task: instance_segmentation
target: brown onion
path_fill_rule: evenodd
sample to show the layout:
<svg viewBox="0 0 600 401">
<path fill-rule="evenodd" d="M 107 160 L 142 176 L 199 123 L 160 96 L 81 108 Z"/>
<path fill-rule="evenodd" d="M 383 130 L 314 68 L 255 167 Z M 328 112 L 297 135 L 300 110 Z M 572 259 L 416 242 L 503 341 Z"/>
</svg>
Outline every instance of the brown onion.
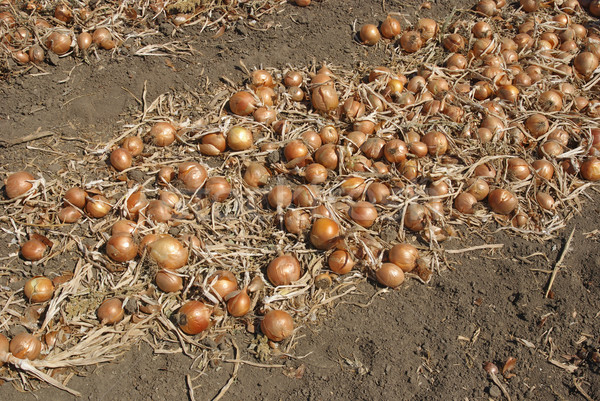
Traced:
<svg viewBox="0 0 600 401">
<path fill-rule="evenodd" d="M 418 20 L 416 28 L 420 34 L 423 40 L 427 41 L 433 38 L 437 34 L 438 30 L 438 25 L 436 21 L 432 19 L 428 18 L 422 18 Z"/>
<path fill-rule="evenodd" d="M 423 39 L 418 31 L 407 31 L 401 36 L 400 40 L 400 44 L 403 50 L 409 53 L 414 53 L 421 49 L 423 45 Z"/>
<path fill-rule="evenodd" d="M 600 180 L 600 160 L 596 158 L 592 158 L 587 160 L 582 163 L 580 168 L 581 176 L 585 179 L 589 181 L 596 181 Z"/>
<path fill-rule="evenodd" d="M 525 180 L 525 179 L 529 178 L 531 174 L 530 170 L 529 165 L 526 161 L 521 158 L 510 158 L 507 163 L 507 175 L 509 179 Z"/>
<path fill-rule="evenodd" d="M 22 171 L 9 175 L 5 181 L 5 190 L 6 194 L 9 199 L 13 199 L 24 194 L 31 189 L 33 185 L 30 181 L 34 181 L 34 177 L 29 172 Z"/>
<path fill-rule="evenodd" d="M 257 103 L 256 98 L 249 92 L 245 91 L 241 91 L 236 93 L 230 98 L 229 103 L 230 110 L 235 114 L 242 116 L 246 116 L 252 114 L 257 107 Z"/>
<path fill-rule="evenodd" d="M 57 214 L 57 218 L 63 223 L 67 223 L 68 224 L 76 222 L 82 215 L 80 211 L 76 208 L 72 206 L 66 206 L 61 209 Z"/>
<path fill-rule="evenodd" d="M 300 279 L 301 271 L 300 263 L 294 255 L 287 254 L 278 257 L 270 262 L 267 268 L 267 275 L 270 282 L 276 286 L 289 285 Z"/>
<path fill-rule="evenodd" d="M 245 183 L 252 187 L 258 187 L 263 186 L 269 181 L 270 174 L 266 167 L 260 163 L 252 162 L 247 167 L 243 177 Z"/>
<path fill-rule="evenodd" d="M 187 263 L 188 257 L 188 251 L 180 241 L 170 236 L 165 236 L 158 239 L 148 245 L 150 258 L 156 262 L 159 267 L 170 270 L 176 270 L 182 267 Z"/>
<path fill-rule="evenodd" d="M 222 202 L 228 198 L 231 192 L 232 188 L 230 183 L 223 177 L 210 177 L 206 182 L 204 187 L 207 196 L 211 201 L 216 202 Z"/>
<path fill-rule="evenodd" d="M 294 330 L 294 323 L 292 317 L 287 312 L 280 310 L 272 310 L 265 315 L 260 325 L 262 333 L 272 341 L 279 342 L 291 336 Z"/>
<path fill-rule="evenodd" d="M 392 194 L 388 186 L 382 183 L 378 182 L 373 182 L 375 183 L 370 184 L 366 192 L 367 199 L 372 203 L 379 204 L 386 204 L 388 197 Z"/>
<path fill-rule="evenodd" d="M 227 301 L 227 309 L 230 315 L 236 317 L 240 317 L 246 315 L 250 310 L 252 303 L 250 298 L 247 293 L 247 289 L 245 288 L 240 291 L 231 294 Z"/>
<path fill-rule="evenodd" d="M 139 215 L 139 213 L 143 211 L 148 206 L 148 202 L 144 193 L 140 191 L 136 191 L 129 196 L 126 202 L 126 207 L 127 213 L 130 219 L 135 220 Z"/>
<path fill-rule="evenodd" d="M 126 149 L 122 148 L 117 148 L 111 152 L 110 158 L 110 162 L 113 167 L 118 171 L 122 171 L 131 167 L 132 163 L 132 156 L 130 152 Z"/>
<path fill-rule="evenodd" d="M 123 262 L 128 261 L 134 259 L 137 254 L 138 249 L 136 244 L 132 236 L 128 234 L 122 233 L 112 235 L 106 243 L 106 252 L 110 259 L 117 262 Z"/>
<path fill-rule="evenodd" d="M 227 144 L 232 150 L 236 151 L 240 151 L 249 149 L 253 144 L 253 137 L 252 132 L 248 129 L 244 127 L 239 126 L 235 126 L 229 130 L 227 134 Z"/>
<path fill-rule="evenodd" d="M 510 214 L 518 205 L 518 201 L 516 196 L 511 192 L 505 189 L 499 189 L 492 190 L 488 196 L 488 202 L 492 210 L 497 213 L 505 215 Z"/>
<path fill-rule="evenodd" d="M 312 95 L 311 98 L 312 104 L 315 109 L 323 112 L 327 112 L 335 110 L 339 104 L 339 100 L 338 95 L 335 89 L 332 86 L 325 85 L 314 88 L 312 91 Z"/>
<path fill-rule="evenodd" d="M 156 146 L 163 147 L 167 146 L 171 144 L 175 141 L 177 134 L 175 127 L 171 123 L 167 122 L 159 122 L 154 124 L 149 133 L 153 141 Z"/>
<path fill-rule="evenodd" d="M 339 227 L 337 223 L 331 219 L 327 218 L 318 218 L 313 224 L 310 235 L 310 242 L 318 249 L 324 250 L 332 248 L 337 242 L 339 234 Z"/>
<path fill-rule="evenodd" d="M 554 90 L 544 91 L 538 98 L 538 103 L 542 110 L 549 112 L 561 111 L 563 104 L 562 97 L 560 93 Z"/>
<path fill-rule="evenodd" d="M 69 51 L 72 43 L 72 39 L 69 35 L 54 31 L 46 39 L 45 43 L 46 47 L 54 53 L 58 55 L 63 55 Z"/>
<path fill-rule="evenodd" d="M 205 183 L 207 178 L 207 172 L 205 168 L 200 164 L 196 162 L 184 162 L 179 165 L 178 170 L 179 170 L 178 177 L 184 184 L 187 190 L 193 192 L 197 190 L 202 187 Z"/>
<path fill-rule="evenodd" d="M 339 159 L 336 150 L 336 146 L 332 144 L 323 144 L 315 153 L 315 161 L 320 164 L 329 169 L 333 170 L 337 168 Z"/>
<path fill-rule="evenodd" d="M 126 137 L 125 139 L 121 145 L 121 147 L 127 150 L 133 157 L 137 156 L 141 154 L 143 150 L 143 142 L 141 138 L 137 136 Z"/>
<path fill-rule="evenodd" d="M 39 239 L 34 238 L 25 242 L 21 247 L 20 251 L 23 258 L 30 261 L 37 261 L 43 258 L 47 245 Z"/>
<path fill-rule="evenodd" d="M 427 212 L 426 208 L 423 206 L 418 204 L 412 203 L 407 207 L 406 212 L 404 216 L 404 224 L 409 230 L 414 231 L 422 231 L 425 227 Z"/>
<path fill-rule="evenodd" d="M 87 32 L 81 32 L 77 37 L 77 44 L 79 49 L 84 51 L 88 49 L 91 45 L 93 40 L 91 34 Z"/>
<path fill-rule="evenodd" d="M 164 223 L 170 220 L 172 216 L 173 210 L 168 204 L 159 199 L 150 201 L 146 210 L 146 217 L 152 221 L 159 223 Z"/>
<path fill-rule="evenodd" d="M 318 163 L 312 163 L 306 167 L 304 172 L 304 176 L 307 182 L 311 184 L 320 184 L 326 182 L 328 175 L 328 170 L 322 165 Z"/>
<path fill-rule="evenodd" d="M 9 352 L 9 341 L 7 337 L 0 333 L 0 355 L 2 355 Z M 0 357 L 0 367 L 2 367 L 4 363 Z"/>
<path fill-rule="evenodd" d="M 468 181 L 467 185 L 467 191 L 473 195 L 477 201 L 481 201 L 487 197 L 489 193 L 489 187 L 487 183 L 482 179 L 476 178 L 478 179 L 472 179 Z"/>
<path fill-rule="evenodd" d="M 44 302 L 52 298 L 54 287 L 52 280 L 42 276 L 35 276 L 26 282 L 24 288 L 24 293 L 31 303 L 37 303 Z"/>
<path fill-rule="evenodd" d="M 264 86 L 267 87 L 271 87 L 271 88 L 275 86 L 272 75 L 268 71 L 264 70 L 256 70 L 251 74 L 251 78 L 252 86 L 256 88 Z"/>
<path fill-rule="evenodd" d="M 388 39 L 392 39 L 399 35 L 401 31 L 401 26 L 399 21 L 391 16 L 387 16 L 385 20 L 381 23 L 380 30 L 383 37 Z"/>
<path fill-rule="evenodd" d="M 576 71 L 585 78 L 587 78 L 597 69 L 599 64 L 599 60 L 597 56 L 590 52 L 581 52 L 574 58 L 573 65 Z"/>
<path fill-rule="evenodd" d="M 102 324 L 113 324 L 117 323 L 123 319 L 124 315 L 124 311 L 123 307 L 122 302 L 119 298 L 109 298 L 102 303 L 98 308 L 96 312 L 98 318 Z"/>
<path fill-rule="evenodd" d="M 31 334 L 25 332 L 21 332 L 13 337 L 9 345 L 9 350 L 11 354 L 15 357 L 19 359 L 26 359 L 33 360 L 37 358 L 40 354 L 42 348 L 42 344 L 40 340 L 36 337 Z"/>
<path fill-rule="evenodd" d="M 328 259 L 328 265 L 331 270 L 337 274 L 343 275 L 351 271 L 355 263 L 351 255 L 348 251 L 344 250 L 338 249 L 331 254 Z"/>
<path fill-rule="evenodd" d="M 538 113 L 539 114 L 534 114 L 527 118 L 525 122 L 525 126 L 529 132 L 534 138 L 538 138 L 543 135 L 549 130 L 550 124 L 547 118 L 543 115 Z"/>
<path fill-rule="evenodd" d="M 371 227 L 377 218 L 378 214 L 376 209 L 372 203 L 364 201 L 361 201 L 356 203 L 350 208 L 349 213 L 349 217 L 355 222 L 361 226 L 366 228 Z"/>
<path fill-rule="evenodd" d="M 110 211 L 112 207 L 107 198 L 101 195 L 95 195 L 88 199 L 85 206 L 86 211 L 89 216 L 96 218 L 100 218 L 106 216 Z"/>
<path fill-rule="evenodd" d="M 405 142 L 399 139 L 393 139 L 388 141 L 384 147 L 384 155 L 387 161 L 391 163 L 400 163 L 404 161 L 408 152 L 408 149 Z"/>
<path fill-rule="evenodd" d="M 417 260 L 419 256 L 418 251 L 413 245 L 402 243 L 394 246 L 389 250 L 388 257 L 389 261 L 401 268 L 405 272 L 409 272 L 413 270 L 416 266 Z"/>
<path fill-rule="evenodd" d="M 222 133 L 212 133 L 206 135 L 202 137 L 202 143 L 200 146 L 200 150 L 202 154 L 210 156 L 214 156 L 218 155 L 226 150 L 227 144 L 225 137 Z"/>
<path fill-rule="evenodd" d="M 443 45 L 446 50 L 453 53 L 459 52 L 463 50 L 465 46 L 465 41 L 464 37 L 459 34 L 453 33 L 455 34 L 450 34 L 445 37 L 442 42 Z"/>
<path fill-rule="evenodd" d="M 297 71 L 288 71 L 284 76 L 284 85 L 288 87 L 300 87 L 302 84 L 304 79 L 301 73 Z"/>
<path fill-rule="evenodd" d="M 306 212 L 302 210 L 298 209 L 289 209 L 284 216 L 284 223 L 288 232 L 295 234 L 299 234 L 306 230 L 310 227 L 310 215 Z"/>
<path fill-rule="evenodd" d="M 269 205 L 273 208 L 286 208 L 291 204 L 292 200 L 292 192 L 288 185 L 278 185 L 273 187 L 268 194 L 267 198 Z"/>
<path fill-rule="evenodd" d="M 366 24 L 361 27 L 359 34 L 362 43 L 366 45 L 370 45 L 370 46 L 374 45 L 378 42 L 381 37 L 380 33 L 376 26 L 372 24 Z"/>
<path fill-rule="evenodd" d="M 314 205 L 316 201 L 316 198 L 318 194 L 318 189 L 310 185 L 303 185 L 296 188 L 293 193 L 292 200 L 294 204 L 299 207 L 309 207 Z"/>
<path fill-rule="evenodd" d="M 360 148 L 363 154 L 367 157 L 374 160 L 378 160 L 382 158 L 384 154 L 384 148 L 387 142 L 383 139 L 378 137 L 371 137 L 366 140 L 361 146 Z"/>
<path fill-rule="evenodd" d="M 475 212 L 474 207 L 477 203 L 475 196 L 468 192 L 462 192 L 455 198 L 454 203 L 454 208 L 459 212 L 465 214 L 472 214 Z"/>
<path fill-rule="evenodd" d="M 163 291 L 168 293 L 175 292 L 179 291 L 183 289 L 183 281 L 181 277 L 167 270 L 161 270 L 155 275 L 155 280 L 157 287 Z"/>
<path fill-rule="evenodd" d="M 376 272 L 376 277 L 378 282 L 383 285 L 392 288 L 396 288 L 404 282 L 405 278 L 403 270 L 400 267 L 393 263 L 383 263 L 380 268 Z"/>
<path fill-rule="evenodd" d="M 549 210 L 553 210 L 555 205 L 555 202 L 551 195 L 545 192 L 537 192 L 536 195 L 536 199 L 539 205 L 544 209 Z"/>
<path fill-rule="evenodd" d="M 430 131 L 421 138 L 421 141 L 428 146 L 428 150 L 430 155 L 442 155 L 446 153 L 448 149 L 448 141 L 445 134 L 441 132 L 437 131 Z"/>
<path fill-rule="evenodd" d="M 194 300 L 190 300 L 183 305 L 175 315 L 175 320 L 182 331 L 187 334 L 192 335 L 198 334 L 207 329 L 210 325 L 211 309 L 202 302 Z"/>
<path fill-rule="evenodd" d="M 207 281 L 213 293 L 218 294 L 221 299 L 225 299 L 231 293 L 238 290 L 237 281 L 234 274 L 227 270 L 219 270 L 210 276 Z"/>
</svg>

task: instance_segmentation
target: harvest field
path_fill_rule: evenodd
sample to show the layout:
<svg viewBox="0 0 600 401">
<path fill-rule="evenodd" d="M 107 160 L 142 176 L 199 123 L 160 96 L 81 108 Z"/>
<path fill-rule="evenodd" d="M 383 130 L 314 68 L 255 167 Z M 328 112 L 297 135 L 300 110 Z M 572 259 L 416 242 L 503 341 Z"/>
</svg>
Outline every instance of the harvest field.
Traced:
<svg viewBox="0 0 600 401">
<path fill-rule="evenodd" d="M 600 236 L 597 182 L 600 178 L 600 0 L 433 2 L 307 0 L 66 2 L 5 0 L 0 3 L 0 171 L 3 181 L 0 210 L 0 399 L 15 400 L 88 398 L 122 400 L 333 399 L 600 400 Z"/>
</svg>

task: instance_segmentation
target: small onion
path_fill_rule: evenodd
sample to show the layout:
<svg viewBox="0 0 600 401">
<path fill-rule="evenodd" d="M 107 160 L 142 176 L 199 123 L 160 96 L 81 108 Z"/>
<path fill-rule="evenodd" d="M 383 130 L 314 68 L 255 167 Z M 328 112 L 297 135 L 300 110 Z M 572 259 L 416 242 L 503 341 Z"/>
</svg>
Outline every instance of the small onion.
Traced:
<svg viewBox="0 0 600 401">
<path fill-rule="evenodd" d="M 225 299 L 231 293 L 238 290 L 237 281 L 234 274 L 227 270 L 219 270 L 210 276 L 207 281 L 213 293 L 218 294 L 221 299 Z"/>
<path fill-rule="evenodd" d="M 245 315 L 249 312 L 251 308 L 252 302 L 250 298 L 247 293 L 247 289 L 245 288 L 236 294 L 230 297 L 227 301 L 227 309 L 230 315 L 236 317 L 240 317 Z"/>
<path fill-rule="evenodd" d="M 337 242 L 339 234 L 339 226 L 334 220 L 327 218 L 318 218 L 313 224 L 310 235 L 310 241 L 317 249 L 326 250 L 332 248 Z"/>
<path fill-rule="evenodd" d="M 251 187 L 257 187 L 264 186 L 268 181 L 271 174 L 269 172 L 264 165 L 260 164 L 261 163 L 252 162 L 247 167 L 243 177 L 245 183 Z"/>
<path fill-rule="evenodd" d="M 299 234 L 307 230 L 310 226 L 310 215 L 306 212 L 302 210 L 298 209 L 289 209 L 284 216 L 284 223 L 287 231 L 293 234 Z"/>
<path fill-rule="evenodd" d="M 384 155 L 384 148 L 387 142 L 383 139 L 378 137 L 371 137 L 366 140 L 361 146 L 361 150 L 364 155 L 370 159 L 377 160 L 381 159 Z"/>
<path fill-rule="evenodd" d="M 381 267 L 376 271 L 376 277 L 378 282 L 382 285 L 392 288 L 396 288 L 404 282 L 405 278 L 403 270 L 400 267 L 393 263 L 383 263 Z"/>
<path fill-rule="evenodd" d="M 13 337 L 9 345 L 9 350 L 11 354 L 15 357 L 19 359 L 27 359 L 32 360 L 36 359 L 40 355 L 42 347 L 41 341 L 36 337 L 31 334 L 25 332 L 21 332 Z"/>
<path fill-rule="evenodd" d="M 110 211 L 112 207 L 107 198 L 101 195 L 95 195 L 88 199 L 85 206 L 86 211 L 89 216 L 96 218 L 100 218 L 106 216 Z"/>
<path fill-rule="evenodd" d="M 377 218 L 378 214 L 376 209 L 372 203 L 364 201 L 360 201 L 353 205 L 350 209 L 349 213 L 349 217 L 355 222 L 361 226 L 367 228 L 372 226 Z"/>
<path fill-rule="evenodd" d="M 387 16 L 385 20 L 381 23 L 380 30 L 383 37 L 388 39 L 392 39 L 399 35 L 401 31 L 401 26 L 399 21 L 391 16 Z"/>
<path fill-rule="evenodd" d="M 378 182 L 373 182 L 375 183 L 370 184 L 366 192 L 366 196 L 369 202 L 377 204 L 385 204 L 389 196 L 391 196 L 391 192 L 388 186 L 382 183 Z"/>
<path fill-rule="evenodd" d="M 200 164 L 196 162 L 184 162 L 179 165 L 178 170 L 179 170 L 178 177 L 183 183 L 188 191 L 192 192 L 196 191 L 204 185 L 206 181 L 207 177 L 207 172 L 205 168 Z"/>
<path fill-rule="evenodd" d="M 269 205 L 273 208 L 286 208 L 291 204 L 292 200 L 292 192 L 288 185 L 277 185 L 271 189 L 271 190 L 268 194 L 267 198 Z"/>
<path fill-rule="evenodd" d="M 538 98 L 538 103 L 542 110 L 549 112 L 554 112 L 562 110 L 563 103 L 561 94 L 554 90 L 544 91 Z"/>
<path fill-rule="evenodd" d="M 0 333 L 0 355 L 2 355 L 9 352 L 9 342 L 8 338 L 4 335 Z M 2 367 L 4 363 L 0 357 L 0 367 Z"/>
<path fill-rule="evenodd" d="M 555 202 L 551 195 L 545 192 L 537 192 L 536 195 L 536 199 L 539 205 L 544 209 L 549 210 L 553 210 L 555 205 Z"/>
<path fill-rule="evenodd" d="M 348 251 L 344 250 L 338 249 L 331 254 L 328 259 L 328 265 L 331 270 L 337 274 L 343 275 L 351 271 L 355 263 L 351 255 Z"/>
<path fill-rule="evenodd" d="M 437 33 L 439 28 L 437 23 L 435 20 L 428 18 L 422 18 L 418 20 L 416 28 L 419 32 L 422 38 L 426 41 L 433 38 Z"/>
<path fill-rule="evenodd" d="M 69 51 L 72 43 L 72 39 L 69 35 L 54 31 L 46 39 L 45 43 L 46 47 L 54 53 L 58 55 L 63 55 Z"/>
<path fill-rule="evenodd" d="M 159 223 L 164 223 L 170 220 L 172 216 L 173 210 L 168 204 L 159 199 L 150 201 L 146 210 L 146 216 L 152 221 Z"/>
<path fill-rule="evenodd" d="M 399 139 L 393 139 L 388 141 L 384 147 L 384 156 L 388 162 L 393 163 L 400 163 L 406 160 L 406 156 L 408 152 L 407 146 L 405 142 Z"/>
<path fill-rule="evenodd" d="M 500 214 L 507 215 L 511 213 L 518 205 L 518 201 L 516 196 L 511 192 L 505 189 L 499 189 L 492 190 L 488 196 L 488 202 L 490 206 L 493 211 Z"/>
<path fill-rule="evenodd" d="M 423 39 L 418 31 L 407 31 L 401 36 L 400 40 L 400 44 L 403 50 L 408 53 L 414 53 L 421 49 L 423 45 Z"/>
<path fill-rule="evenodd" d="M 231 192 L 232 188 L 230 183 L 223 177 L 210 177 L 206 182 L 204 188 L 209 199 L 214 202 L 222 202 L 228 198 Z"/>
<path fill-rule="evenodd" d="M 158 288 L 165 292 L 170 293 L 179 291 L 183 289 L 183 281 L 181 277 L 167 270 L 160 270 L 155 277 L 155 281 Z"/>
<path fill-rule="evenodd" d="M 37 261 L 43 258 L 47 245 L 43 242 L 38 239 L 34 238 L 25 242 L 21 247 L 20 251 L 23 258 L 30 261 Z"/>
<path fill-rule="evenodd" d="M 168 166 L 164 166 L 160 168 L 160 169 L 157 176 L 157 181 L 159 185 L 164 186 L 168 185 L 176 176 L 176 172 L 175 171 L 172 167 Z"/>
<path fill-rule="evenodd" d="M 109 298 L 103 302 L 98 308 L 96 312 L 98 318 L 102 324 L 113 324 L 117 323 L 123 319 L 124 315 L 124 311 L 123 307 L 122 302 L 119 298 Z"/>
<path fill-rule="evenodd" d="M 323 85 L 325 86 L 320 86 L 313 89 L 311 99 L 313 107 L 318 111 L 327 112 L 335 110 L 339 104 L 339 100 L 338 95 L 335 89 L 331 86 Z"/>
<path fill-rule="evenodd" d="M 476 179 L 472 179 L 467 182 L 467 192 L 473 195 L 477 201 L 481 201 L 487 197 L 489 193 L 489 187 L 486 181 L 477 177 Z"/>
<path fill-rule="evenodd" d="M 279 342 L 291 336 L 294 330 L 294 323 L 292 317 L 286 312 L 282 310 L 272 310 L 265 315 L 260 325 L 262 333 L 272 341 Z"/>
<path fill-rule="evenodd" d="M 581 173 L 581 176 L 585 179 L 589 181 L 596 181 L 600 180 L 600 159 L 593 158 L 583 162 L 580 169 Z"/>
<path fill-rule="evenodd" d="M 29 172 L 22 171 L 9 175 L 5 181 L 5 190 L 6 194 L 9 199 L 13 199 L 20 196 L 24 194 L 31 189 L 33 185 L 30 181 L 34 181 L 34 177 Z"/>
<path fill-rule="evenodd" d="M 307 182 L 311 184 L 319 184 L 323 183 L 327 181 L 328 174 L 328 170 L 322 165 L 318 163 L 312 163 L 306 167 L 304 172 L 304 176 Z"/>
<path fill-rule="evenodd" d="M 316 162 L 324 166 L 325 168 L 333 170 L 337 168 L 339 160 L 336 150 L 336 146 L 332 144 L 324 144 L 316 151 L 314 157 Z"/>
<path fill-rule="evenodd" d="M 117 148 L 111 152 L 110 158 L 110 162 L 113 167 L 118 171 L 122 171 L 131 167 L 132 163 L 132 156 L 130 152 L 126 149 L 122 148 Z"/>
<path fill-rule="evenodd" d="M 474 207 L 477 203 L 477 200 L 474 195 L 468 192 L 462 192 L 455 198 L 454 203 L 454 208 L 459 212 L 465 214 L 473 214 L 475 210 L 474 211 Z"/>
<path fill-rule="evenodd" d="M 116 234 L 110 237 L 106 244 L 106 252 L 110 259 L 117 262 L 123 262 L 128 261 L 134 259 L 137 254 L 138 249 L 136 244 L 132 236 L 128 234 L 120 233 L 121 234 Z"/>
<path fill-rule="evenodd" d="M 159 122 L 154 124 L 149 133 L 151 137 L 153 142 L 156 146 L 163 147 L 167 146 L 171 144 L 175 141 L 177 133 L 176 129 L 171 123 L 167 122 Z"/>
<path fill-rule="evenodd" d="M 294 204 L 299 207 L 310 207 L 314 205 L 316 201 L 316 197 L 318 196 L 318 189 L 310 185 L 303 185 L 296 188 L 293 193 L 292 200 Z"/>
<path fill-rule="evenodd" d="M 546 180 L 551 180 L 554 174 L 554 167 L 550 162 L 546 160 L 541 159 L 533 162 L 532 167 L 534 171 L 537 176 Z"/>
<path fill-rule="evenodd" d="M 418 204 L 412 203 L 407 207 L 406 212 L 404 218 L 404 224 L 409 230 L 414 231 L 420 231 L 424 229 L 426 220 L 427 212 L 426 208 L 423 206 Z"/>
<path fill-rule="evenodd" d="M 130 220 L 123 219 L 115 222 L 111 229 L 111 235 L 122 234 L 132 235 L 136 232 L 137 227 L 136 223 Z"/>
<path fill-rule="evenodd" d="M 365 180 L 360 177 L 350 177 L 342 182 L 341 186 L 340 186 L 343 196 L 348 196 L 352 197 L 352 199 L 356 200 L 360 198 L 364 192 L 366 187 Z"/>
<path fill-rule="evenodd" d="M 126 137 L 125 139 L 121 145 L 121 147 L 125 149 L 130 152 L 131 156 L 136 157 L 134 156 L 139 156 L 142 152 L 144 147 L 143 142 L 141 138 L 137 136 Z"/>
<path fill-rule="evenodd" d="M 526 161 L 521 158 L 510 158 L 507 163 L 507 174 L 509 179 L 524 180 L 530 177 L 531 174 L 529 165 Z"/>
<path fill-rule="evenodd" d="M 31 303 L 37 303 L 44 302 L 52 298 L 54 290 L 54 286 L 52 280 L 42 276 L 36 276 L 27 281 L 24 287 L 24 293 Z"/>
<path fill-rule="evenodd" d="M 126 210 L 129 218 L 135 221 L 138 217 L 140 212 L 144 211 L 148 206 L 148 202 L 144 193 L 140 191 L 136 191 L 130 195 L 127 199 L 126 204 Z"/>
<path fill-rule="evenodd" d="M 446 153 L 448 149 L 448 141 L 445 134 L 441 132 L 437 131 L 431 131 L 424 135 L 420 140 L 428 146 L 428 150 L 430 155 L 442 155 Z"/>
<path fill-rule="evenodd" d="M 375 25 L 371 24 L 364 24 L 361 28 L 359 35 L 362 43 L 370 46 L 374 45 L 380 40 L 381 36 L 379 31 Z"/>
<path fill-rule="evenodd" d="M 269 87 L 271 88 L 275 86 L 271 73 L 265 70 L 255 70 L 251 75 L 251 80 L 253 88 L 264 87 Z"/>
<path fill-rule="evenodd" d="M 581 52 L 574 58 L 573 65 L 576 71 L 585 78 L 589 77 L 596 69 L 599 64 L 599 60 L 597 56 L 590 52 Z"/>
<path fill-rule="evenodd" d="M 194 300 L 190 300 L 183 305 L 175 315 L 175 320 L 182 331 L 187 334 L 192 335 L 198 334 L 207 329 L 210 325 L 211 309 L 202 302 Z"/>
<path fill-rule="evenodd" d="M 180 241 L 170 236 L 165 236 L 148 244 L 150 258 L 156 262 L 159 267 L 170 270 L 176 270 L 182 267 L 187 263 L 188 257 L 188 251 Z"/>
<path fill-rule="evenodd" d="M 289 71 L 284 75 L 284 79 L 283 81 L 285 86 L 290 87 L 300 87 L 302 84 L 304 79 L 301 72 L 296 71 Z"/>
<path fill-rule="evenodd" d="M 77 44 L 79 49 L 83 51 L 87 50 L 91 45 L 93 40 L 91 34 L 87 32 L 81 32 L 77 37 Z"/>
<path fill-rule="evenodd" d="M 202 154 L 210 156 L 214 156 L 218 155 L 226 150 L 227 144 L 225 137 L 222 133 L 212 133 L 206 135 L 202 137 L 202 142 L 200 146 L 200 150 Z"/>
<path fill-rule="evenodd" d="M 301 276 L 301 269 L 299 261 L 294 255 L 288 254 L 277 257 L 268 264 L 267 271 L 267 276 L 269 280 L 274 286 L 289 285 L 299 280 Z"/>
<path fill-rule="evenodd" d="M 57 218 L 58 218 L 60 222 L 70 224 L 75 222 L 80 219 L 82 215 L 80 211 L 76 208 L 72 206 L 66 206 L 61 209 L 57 214 Z"/>
<path fill-rule="evenodd" d="M 534 138 L 538 138 L 546 133 L 549 129 L 550 123 L 546 117 L 542 114 L 536 113 L 527 118 L 525 122 L 525 126 L 529 132 Z"/>
<path fill-rule="evenodd" d="M 403 243 L 395 245 L 391 248 L 388 254 L 388 258 L 390 262 L 396 265 L 401 268 L 403 272 L 409 272 L 413 270 L 416 266 L 418 257 L 419 257 L 417 248 L 409 244 Z"/>
</svg>

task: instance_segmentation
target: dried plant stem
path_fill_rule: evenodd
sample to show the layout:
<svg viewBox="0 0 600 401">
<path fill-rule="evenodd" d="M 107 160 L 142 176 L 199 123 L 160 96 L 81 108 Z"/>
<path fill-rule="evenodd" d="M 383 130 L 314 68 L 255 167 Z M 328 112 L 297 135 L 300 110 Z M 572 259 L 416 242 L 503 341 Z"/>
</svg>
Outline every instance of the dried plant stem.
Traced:
<svg viewBox="0 0 600 401">
<path fill-rule="evenodd" d="M 544 297 L 548 298 L 550 292 L 554 282 L 557 274 L 564 259 L 570 247 L 570 244 L 574 235 L 575 229 L 577 227 L 574 227 L 564 247 L 559 259 L 555 265 Z"/>
</svg>

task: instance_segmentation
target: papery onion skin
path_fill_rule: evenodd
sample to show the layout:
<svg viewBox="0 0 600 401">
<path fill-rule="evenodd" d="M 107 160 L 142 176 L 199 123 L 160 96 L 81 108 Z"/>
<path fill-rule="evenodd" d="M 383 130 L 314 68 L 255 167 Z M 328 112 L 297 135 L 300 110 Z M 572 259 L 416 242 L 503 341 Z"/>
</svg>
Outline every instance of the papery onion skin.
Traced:
<svg viewBox="0 0 600 401">
<path fill-rule="evenodd" d="M 102 303 L 98 308 L 96 313 L 98 318 L 102 324 L 107 324 L 111 325 L 117 323 L 123 319 L 124 315 L 124 311 L 123 307 L 122 302 L 119 298 L 109 298 Z"/>
<path fill-rule="evenodd" d="M 518 201 L 515 195 L 511 192 L 505 189 L 500 188 L 492 190 L 488 196 L 488 202 L 493 211 L 500 214 L 507 215 L 514 211 L 518 205 Z"/>
<path fill-rule="evenodd" d="M 39 240 L 34 238 L 29 240 L 22 244 L 20 251 L 23 258 L 30 261 L 37 261 L 43 258 L 45 252 L 47 248 L 46 244 Z"/>
<path fill-rule="evenodd" d="M 234 274 L 227 270 L 218 270 L 212 275 L 207 280 L 212 292 L 218 294 L 221 299 L 225 299 L 228 295 L 238 289 L 237 281 Z"/>
<path fill-rule="evenodd" d="M 288 209 L 284 216 L 284 223 L 287 231 L 293 234 L 299 234 L 307 230 L 310 226 L 310 215 L 304 211 L 300 209 Z"/>
<path fill-rule="evenodd" d="M 310 235 L 310 242 L 318 249 L 324 250 L 331 249 L 337 241 L 339 234 L 339 227 L 337 223 L 331 219 L 327 218 L 318 218 L 313 224 Z"/>
<path fill-rule="evenodd" d="M 202 302 L 194 300 L 190 300 L 181 307 L 175 316 L 175 319 L 180 329 L 185 333 L 191 335 L 196 335 L 210 327 L 210 318 L 212 313 L 209 307 Z"/>
<path fill-rule="evenodd" d="M 393 263 L 399 267 L 405 272 L 409 272 L 413 270 L 416 266 L 417 260 L 419 256 L 417 248 L 410 244 L 402 243 L 393 246 L 390 250 L 388 254 L 388 258 L 391 263 Z"/>
<path fill-rule="evenodd" d="M 290 337 L 294 330 L 294 323 L 292 317 L 287 312 L 280 310 L 272 310 L 266 314 L 261 322 L 261 332 L 265 335 L 272 341 L 278 342 Z"/>
<path fill-rule="evenodd" d="M 24 295 L 28 298 L 30 302 L 35 303 L 45 302 L 52 298 L 54 290 L 54 286 L 51 280 L 43 276 L 36 276 L 27 281 L 24 287 Z"/>
<path fill-rule="evenodd" d="M 5 181 L 5 190 L 6 194 L 9 199 L 13 199 L 24 194 L 32 188 L 33 184 L 27 181 L 33 181 L 35 178 L 30 173 L 23 171 L 14 173 L 7 177 Z"/>
<path fill-rule="evenodd" d="M 150 251 L 149 256 L 157 263 L 159 267 L 170 270 L 176 270 L 182 267 L 187 263 L 188 257 L 188 251 L 180 241 L 170 236 L 164 236 L 149 244 L 148 247 Z"/>
<path fill-rule="evenodd" d="M 10 342 L 9 346 L 9 350 L 11 354 L 15 357 L 19 359 L 27 359 L 32 360 L 37 359 L 41 352 L 42 344 L 40 340 L 36 337 L 31 334 L 25 332 L 21 332 L 13 337 Z"/>
<path fill-rule="evenodd" d="M 117 262 L 125 262 L 134 259 L 137 254 L 138 250 L 137 245 L 131 235 L 123 233 L 119 233 L 110 237 L 106 245 L 106 252 L 110 259 Z"/>
<path fill-rule="evenodd" d="M 376 277 L 378 282 L 383 285 L 392 288 L 396 288 L 404 282 L 405 278 L 403 270 L 400 267 L 393 263 L 383 263 L 381 267 L 376 271 Z"/>
<path fill-rule="evenodd" d="M 267 275 L 269 280 L 274 286 L 289 285 L 300 279 L 301 273 L 301 269 L 299 261 L 294 255 L 288 254 L 278 257 L 269 263 L 267 270 Z"/>
</svg>

